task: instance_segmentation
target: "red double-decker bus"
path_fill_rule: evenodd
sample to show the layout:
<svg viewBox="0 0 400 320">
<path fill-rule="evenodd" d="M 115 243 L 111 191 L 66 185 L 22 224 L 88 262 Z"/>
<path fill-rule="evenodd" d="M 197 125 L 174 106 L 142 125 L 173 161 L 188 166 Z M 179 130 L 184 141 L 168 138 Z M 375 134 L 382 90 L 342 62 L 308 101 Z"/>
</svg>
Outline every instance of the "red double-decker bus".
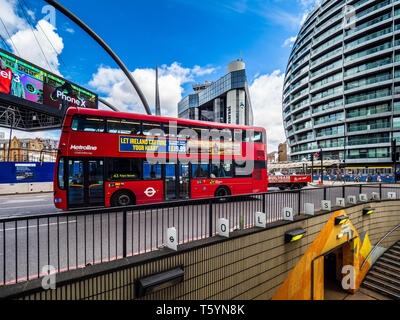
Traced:
<svg viewBox="0 0 400 320">
<path fill-rule="evenodd" d="M 231 125 L 207 122 L 88 109 L 70 108 L 67 113 L 62 130 L 56 166 L 54 182 L 54 202 L 56 207 L 65 210 L 88 207 L 128 206 L 136 204 L 155 203 L 174 200 L 208 198 L 216 196 L 236 195 L 266 192 L 268 183 L 267 163 L 266 133 L 264 128 Z"/>
</svg>

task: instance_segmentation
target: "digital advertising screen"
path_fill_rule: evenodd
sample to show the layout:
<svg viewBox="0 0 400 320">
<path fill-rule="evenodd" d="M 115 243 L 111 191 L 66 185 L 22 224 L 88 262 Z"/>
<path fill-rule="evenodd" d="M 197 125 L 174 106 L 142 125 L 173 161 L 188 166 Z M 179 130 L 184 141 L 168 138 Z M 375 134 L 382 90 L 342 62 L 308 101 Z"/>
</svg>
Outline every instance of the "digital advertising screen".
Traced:
<svg viewBox="0 0 400 320">
<path fill-rule="evenodd" d="M 18 98 L 23 100 L 14 100 L 20 104 L 24 105 L 24 102 L 29 102 L 26 106 L 32 106 L 32 102 L 36 108 L 42 106 L 46 107 L 45 113 L 50 111 L 53 115 L 59 116 L 63 116 L 69 107 L 77 107 L 98 109 L 98 96 L 95 94 L 66 80 L 34 65 L 19 58 L 1 49 L 0 50 L 0 92 L 10 96 L 10 102 L 12 97 Z"/>
</svg>

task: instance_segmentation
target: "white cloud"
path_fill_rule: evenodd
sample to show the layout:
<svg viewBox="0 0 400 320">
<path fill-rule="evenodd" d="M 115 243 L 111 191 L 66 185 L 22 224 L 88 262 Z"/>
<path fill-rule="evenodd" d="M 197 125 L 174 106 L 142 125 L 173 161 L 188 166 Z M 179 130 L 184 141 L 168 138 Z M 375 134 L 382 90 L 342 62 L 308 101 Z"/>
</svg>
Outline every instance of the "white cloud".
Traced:
<svg viewBox="0 0 400 320">
<path fill-rule="evenodd" d="M 304 11 L 303 10 L 302 17 L 300 23 L 300 25 L 303 25 L 309 15 L 316 7 L 321 5 L 322 1 L 323 0 L 299 0 L 300 3 Z"/>
<path fill-rule="evenodd" d="M 278 149 L 278 145 L 286 140 L 283 126 L 282 109 L 282 95 L 284 79 L 285 75 L 280 70 L 276 70 L 270 74 L 261 75 L 254 80 L 250 86 L 249 90 L 253 109 L 255 126 L 260 126 L 266 128 L 267 132 L 267 138 L 268 152 L 276 151 Z"/>
<path fill-rule="evenodd" d="M 195 78 L 213 73 L 216 69 L 209 67 L 205 68 L 198 66 L 191 68 L 183 68 L 180 63 L 175 62 L 170 65 L 162 65 L 159 69 L 159 89 L 162 115 L 176 117 L 177 115 L 177 104 L 182 99 L 182 95 L 184 90 L 182 86 L 186 83 L 194 82 Z M 129 81 L 121 70 L 103 66 L 99 68 L 97 73 L 93 75 L 92 79 L 88 84 L 95 89 L 95 91 L 105 94 L 105 99 L 110 103 L 121 110 L 130 112 L 143 113 L 143 106 L 136 92 Z M 155 106 L 155 89 L 156 73 L 155 69 L 147 68 L 149 69 L 137 69 L 131 73 L 139 85 L 151 108 Z"/>
<path fill-rule="evenodd" d="M 291 37 L 285 40 L 282 46 L 284 47 L 288 47 L 288 46 L 292 47 L 293 43 L 296 41 L 297 37 L 298 36 L 295 36 Z"/>
<path fill-rule="evenodd" d="M 203 68 L 199 66 L 195 66 L 192 70 L 193 75 L 201 77 L 201 76 L 208 75 L 214 72 L 215 72 L 216 69 L 211 67 L 207 68 Z"/>
<path fill-rule="evenodd" d="M 0 34 L 6 41 L 8 45 L 15 54 L 48 70 L 49 67 L 35 39 L 34 34 L 38 40 L 47 59 L 51 67 L 50 70 L 59 74 L 59 66 L 58 55 L 62 52 L 64 47 L 63 40 L 58 34 L 53 26 L 44 20 L 40 20 L 34 27 L 32 32 L 31 27 L 27 21 L 19 15 L 18 0 L 0 0 L 0 16 L 8 31 L 6 31 L 1 23 L 0 28 Z M 36 132 L 34 133 L 13 130 L 13 136 L 20 138 L 33 138 L 37 137 L 55 139 L 59 139 L 61 131 L 57 130 Z M 33 11 L 28 9 L 26 12 L 32 20 L 36 19 Z M 4 133 L 7 140 L 11 131 L 3 128 L 0 132 Z M 52 45 L 49 43 L 48 39 L 51 41 Z"/>
<path fill-rule="evenodd" d="M 5 39 L 8 45 L 14 53 L 23 58 L 40 66 L 47 70 L 60 74 L 59 69 L 59 55 L 63 51 L 64 47 L 63 39 L 59 36 L 55 27 L 45 20 L 38 21 L 36 25 L 31 27 L 26 19 L 22 18 L 19 14 L 18 0 L 0 0 L 0 16 L 5 25 L 7 30 L 5 30 L 3 25 L 0 26 L 0 36 Z M 31 19 L 34 20 L 34 12 L 28 9 L 26 12 Z"/>
<path fill-rule="evenodd" d="M 0 0 L 0 18 L 4 23 L 7 29 L 8 33 L 4 29 L 3 25 L 1 25 L 0 30 L 0 34 L 3 38 L 8 39 L 8 34 L 13 34 L 18 31 L 25 29 L 29 27 L 26 21 L 17 14 L 17 4 L 18 6 L 17 0 Z"/>
<path fill-rule="evenodd" d="M 72 28 L 66 28 L 65 31 L 69 33 L 74 34 L 75 32 L 76 31 Z"/>
<path fill-rule="evenodd" d="M 60 75 L 59 68 L 59 58 L 58 56 L 64 48 L 63 40 L 57 33 L 53 25 L 44 20 L 40 20 L 32 31 L 30 27 L 26 29 L 20 30 L 14 34 L 8 42 L 11 46 L 12 42 L 16 47 L 23 58 L 38 65 L 43 68 L 56 73 Z"/>
</svg>

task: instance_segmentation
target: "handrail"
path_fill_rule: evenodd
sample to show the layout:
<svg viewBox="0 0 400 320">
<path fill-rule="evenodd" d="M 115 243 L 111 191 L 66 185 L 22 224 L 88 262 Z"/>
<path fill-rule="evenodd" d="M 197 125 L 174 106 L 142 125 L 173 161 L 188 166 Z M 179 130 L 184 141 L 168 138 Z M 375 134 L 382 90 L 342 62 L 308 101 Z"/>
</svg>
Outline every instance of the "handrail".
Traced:
<svg viewBox="0 0 400 320">
<path fill-rule="evenodd" d="M 378 247 L 380 243 L 381 243 L 390 235 L 395 231 L 400 228 L 400 224 L 398 225 L 390 231 L 376 244 L 367 257 L 364 261 L 362 265 L 360 270 L 364 270 L 363 269 L 369 259 Z"/>
</svg>

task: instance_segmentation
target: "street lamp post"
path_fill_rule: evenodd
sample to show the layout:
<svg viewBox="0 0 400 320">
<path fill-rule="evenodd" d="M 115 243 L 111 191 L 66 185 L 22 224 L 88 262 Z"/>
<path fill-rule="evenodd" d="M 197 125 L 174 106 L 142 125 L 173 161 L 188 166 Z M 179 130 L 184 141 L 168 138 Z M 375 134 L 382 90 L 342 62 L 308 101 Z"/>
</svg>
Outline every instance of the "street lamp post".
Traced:
<svg viewBox="0 0 400 320">
<path fill-rule="evenodd" d="M 312 168 L 311 169 L 312 182 L 313 184 L 314 169 L 314 154 L 311 154 L 311 164 Z"/>
<path fill-rule="evenodd" d="M 320 156 L 321 166 L 321 184 L 323 184 L 324 175 L 323 162 L 323 151 L 321 147 L 319 158 Z"/>
<path fill-rule="evenodd" d="M 394 174 L 395 182 L 396 184 L 398 180 L 397 173 L 397 155 L 398 157 L 397 148 L 397 141 L 398 140 L 394 139 L 392 141 L 392 160 L 394 163 Z"/>
</svg>

